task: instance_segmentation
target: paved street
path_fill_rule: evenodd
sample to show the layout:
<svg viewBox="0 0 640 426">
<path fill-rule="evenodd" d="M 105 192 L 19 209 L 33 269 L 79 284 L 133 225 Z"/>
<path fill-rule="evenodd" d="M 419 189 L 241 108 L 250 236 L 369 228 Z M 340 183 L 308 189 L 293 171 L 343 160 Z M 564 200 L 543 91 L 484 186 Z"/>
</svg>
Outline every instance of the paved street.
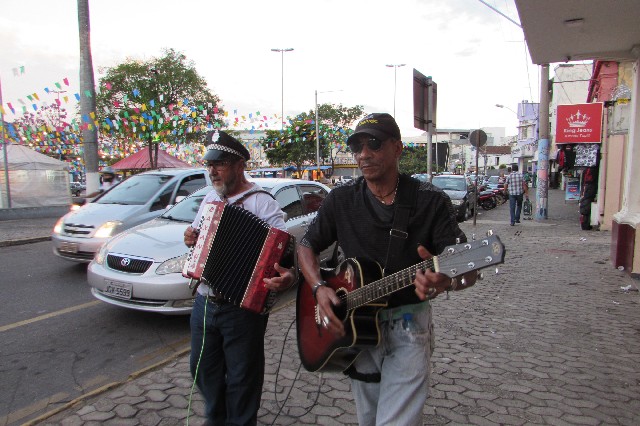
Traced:
<svg viewBox="0 0 640 426">
<path fill-rule="evenodd" d="M 480 216 L 474 229 L 472 219 L 462 225 L 468 236 L 491 229 L 502 239 L 507 251 L 505 263 L 496 270 L 485 270 L 485 279 L 467 291 L 452 293 L 448 301 L 443 295 L 433 302 L 437 339 L 432 368 L 431 395 L 425 408 L 424 424 L 524 425 L 529 424 L 569 425 L 640 425 L 640 318 L 638 281 L 612 267 L 609 260 L 610 231 L 580 231 L 576 204 L 564 204 L 562 190 L 550 190 L 548 221 L 525 221 L 513 227 L 509 226 L 507 203 Z M 191 381 L 186 353 L 154 368 L 134 375 L 127 382 L 113 384 L 96 393 L 64 404 L 31 424 L 62 425 L 177 425 L 202 423 L 203 403 L 196 390 L 190 398 Z M 271 315 L 267 332 L 267 373 L 258 424 L 297 425 L 356 425 L 356 418 L 349 382 L 339 374 L 312 374 L 300 370 L 295 339 L 295 305 L 290 304 Z M 0 221 L 0 232 L 7 232 Z"/>
</svg>

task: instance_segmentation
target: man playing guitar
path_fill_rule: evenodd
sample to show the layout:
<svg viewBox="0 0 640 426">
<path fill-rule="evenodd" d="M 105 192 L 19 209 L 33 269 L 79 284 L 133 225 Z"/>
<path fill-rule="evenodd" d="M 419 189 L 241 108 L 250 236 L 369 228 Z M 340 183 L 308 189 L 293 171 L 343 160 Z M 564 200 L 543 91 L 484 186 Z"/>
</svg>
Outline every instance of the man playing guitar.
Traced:
<svg viewBox="0 0 640 426">
<path fill-rule="evenodd" d="M 448 246 L 467 240 L 457 223 L 451 202 L 446 194 L 429 183 L 421 182 L 399 173 L 398 162 L 403 148 L 400 131 L 393 117 L 388 114 L 370 114 L 359 122 L 353 135 L 348 138 L 347 143 L 363 176 L 348 184 L 335 188 L 326 198 L 298 248 L 298 261 L 308 287 L 301 290 L 313 295 L 311 311 L 317 320 L 318 333 L 325 337 L 329 333 L 338 340 L 357 332 L 351 329 L 354 318 L 348 321 L 338 312 L 343 300 L 333 287 L 326 282 L 319 267 L 318 254 L 337 240 L 346 258 L 367 258 L 379 264 L 381 276 L 387 276 L 440 253 Z M 428 268 L 417 268 L 410 278 L 410 285 L 381 299 L 380 308 L 375 310 L 374 333 L 379 334 L 379 345 L 368 347 L 353 346 L 358 354 L 345 372 L 351 377 L 358 418 L 360 425 L 402 424 L 415 425 L 423 424 L 423 410 L 428 394 L 428 383 L 433 342 L 430 300 L 445 291 L 462 289 L 474 284 L 478 275 L 474 270 L 452 280 L 451 275 L 435 272 Z M 367 275 L 363 263 L 353 262 L 344 272 L 345 276 Z M 323 362 L 313 368 L 322 368 Z"/>
</svg>

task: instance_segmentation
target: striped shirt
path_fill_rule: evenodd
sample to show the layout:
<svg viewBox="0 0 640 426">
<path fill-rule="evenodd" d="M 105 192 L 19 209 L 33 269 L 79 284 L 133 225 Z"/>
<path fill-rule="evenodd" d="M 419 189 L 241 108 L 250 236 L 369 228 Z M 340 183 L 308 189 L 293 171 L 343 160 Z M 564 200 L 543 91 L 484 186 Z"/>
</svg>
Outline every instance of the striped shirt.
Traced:
<svg viewBox="0 0 640 426">
<path fill-rule="evenodd" d="M 524 179 L 522 174 L 518 172 L 511 172 L 507 178 L 506 183 L 508 191 L 510 195 L 523 195 L 524 191 L 523 187 Z"/>
</svg>

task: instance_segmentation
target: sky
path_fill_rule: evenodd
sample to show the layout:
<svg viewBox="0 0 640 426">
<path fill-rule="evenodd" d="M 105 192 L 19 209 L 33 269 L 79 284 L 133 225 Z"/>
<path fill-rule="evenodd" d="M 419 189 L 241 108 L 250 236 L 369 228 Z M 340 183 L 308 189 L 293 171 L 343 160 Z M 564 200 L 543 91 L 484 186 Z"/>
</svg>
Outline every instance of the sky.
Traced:
<svg viewBox="0 0 640 426">
<path fill-rule="evenodd" d="M 523 100 L 539 102 L 539 67 L 532 64 L 520 28 L 477 0 L 316 0 L 312 1 L 202 0 L 89 0 L 93 65 L 97 84 L 102 69 L 115 66 L 129 58 L 148 59 L 161 56 L 163 48 L 172 48 L 185 54 L 219 97 L 225 110 L 243 115 L 259 112 L 263 115 L 293 115 L 314 109 L 316 90 L 319 103 L 362 105 L 366 112 L 394 112 L 403 136 L 418 136 L 423 131 L 413 128 L 412 71 L 417 70 L 438 84 L 436 128 L 455 128 L 506 127 L 506 135 L 516 135 L 517 104 Z M 0 74 L 6 119 L 16 118 L 7 109 L 8 101 L 16 108 L 29 94 L 38 93 L 41 102 L 52 103 L 58 95 L 45 92 L 44 88 L 56 89 L 56 81 L 68 92 L 70 110 L 79 85 L 79 46 L 77 0 L 15 0 L 3 2 L 0 19 Z M 513 0 L 484 0 L 513 20 L 520 22 Z M 295 49 L 283 54 L 270 49 Z M 16 76 L 14 70 L 25 69 Z"/>
</svg>

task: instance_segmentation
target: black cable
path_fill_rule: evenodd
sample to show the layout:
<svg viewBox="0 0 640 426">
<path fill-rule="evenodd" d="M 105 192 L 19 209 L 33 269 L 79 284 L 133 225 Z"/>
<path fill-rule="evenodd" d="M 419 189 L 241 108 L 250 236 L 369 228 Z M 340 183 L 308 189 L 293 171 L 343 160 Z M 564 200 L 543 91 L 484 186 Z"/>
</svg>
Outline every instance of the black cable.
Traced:
<svg viewBox="0 0 640 426">
<path fill-rule="evenodd" d="M 289 326 L 285 335 L 276 372 L 276 377 L 273 391 L 274 393 L 274 399 L 278 408 L 278 411 L 270 425 L 273 426 L 281 413 L 299 376 L 301 366 L 301 362 L 299 365 L 290 388 L 281 406 L 278 400 L 277 395 L 278 374 L 280 369 L 285 348 L 289 333 L 296 320 L 294 319 Z M 309 413 L 317 403 L 322 385 L 322 372 L 319 376 L 318 389 L 316 393 L 315 399 L 309 408 L 304 413 L 294 418 L 299 418 Z"/>
</svg>

